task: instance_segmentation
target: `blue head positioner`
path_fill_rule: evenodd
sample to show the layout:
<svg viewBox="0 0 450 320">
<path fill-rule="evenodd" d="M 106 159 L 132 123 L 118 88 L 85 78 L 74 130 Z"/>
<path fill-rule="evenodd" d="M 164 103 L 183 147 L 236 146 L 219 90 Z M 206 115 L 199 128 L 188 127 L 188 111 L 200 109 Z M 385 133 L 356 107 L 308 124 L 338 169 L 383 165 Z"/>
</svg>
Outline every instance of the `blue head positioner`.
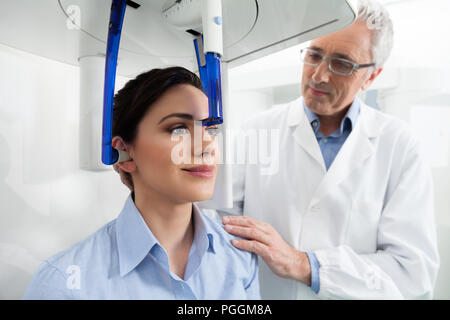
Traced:
<svg viewBox="0 0 450 320">
<path fill-rule="evenodd" d="M 205 54 L 203 52 L 203 36 L 198 36 L 194 41 L 194 43 L 196 54 L 199 71 L 202 82 L 202 88 L 204 92 L 208 97 L 209 109 L 209 118 L 202 121 L 203 125 L 208 126 L 222 123 L 223 121 L 222 106 L 220 60 L 220 55 L 217 53 L 209 52 Z"/>
<path fill-rule="evenodd" d="M 107 165 L 114 164 L 119 159 L 119 154 L 117 150 L 112 147 L 112 134 L 113 112 L 113 103 L 117 61 L 120 39 L 123 21 L 127 2 L 126 0 L 113 0 L 111 8 L 107 46 L 105 69 L 104 100 L 103 111 L 102 144 L 102 162 Z"/>
</svg>

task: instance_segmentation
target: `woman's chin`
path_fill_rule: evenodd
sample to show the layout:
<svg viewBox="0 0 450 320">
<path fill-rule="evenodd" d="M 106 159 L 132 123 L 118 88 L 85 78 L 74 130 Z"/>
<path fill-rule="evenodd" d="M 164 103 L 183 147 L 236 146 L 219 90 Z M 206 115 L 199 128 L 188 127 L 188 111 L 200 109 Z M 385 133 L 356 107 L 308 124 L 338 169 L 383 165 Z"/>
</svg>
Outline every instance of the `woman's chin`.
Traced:
<svg viewBox="0 0 450 320">
<path fill-rule="evenodd" d="M 203 189 L 199 188 L 200 189 L 193 189 L 189 190 L 188 194 L 185 194 L 185 198 L 192 202 L 199 202 L 208 200 L 212 198 L 214 193 L 214 189 L 212 188 Z"/>
<path fill-rule="evenodd" d="M 193 202 L 198 202 L 210 200 L 213 196 L 213 192 L 209 192 L 199 193 L 199 192 L 197 194 L 193 195 L 193 197 L 191 198 L 195 199 L 191 201 Z"/>
<path fill-rule="evenodd" d="M 204 201 L 208 200 L 212 198 L 214 193 L 215 177 L 211 178 L 195 178 L 193 179 L 189 177 L 187 180 L 184 180 L 182 185 L 185 186 L 182 191 L 186 196 L 186 198 L 191 199 L 192 202 Z"/>
</svg>

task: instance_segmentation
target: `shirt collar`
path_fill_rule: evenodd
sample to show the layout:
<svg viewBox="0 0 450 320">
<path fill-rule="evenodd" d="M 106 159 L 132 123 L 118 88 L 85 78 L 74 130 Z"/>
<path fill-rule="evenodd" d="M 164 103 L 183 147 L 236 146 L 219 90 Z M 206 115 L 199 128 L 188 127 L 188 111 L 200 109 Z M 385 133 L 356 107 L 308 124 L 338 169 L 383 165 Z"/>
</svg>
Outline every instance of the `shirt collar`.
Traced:
<svg viewBox="0 0 450 320">
<path fill-rule="evenodd" d="M 116 221 L 116 232 L 119 260 L 120 275 L 124 276 L 139 265 L 142 261 L 149 253 L 152 248 L 156 245 L 160 246 L 159 242 L 148 227 L 139 211 L 136 207 L 131 195 L 131 193 L 128 197 L 122 210 Z M 195 231 L 193 245 L 197 248 L 199 254 L 203 254 L 207 249 L 215 253 L 213 239 L 213 233 L 210 226 L 204 220 L 202 214 L 196 204 L 193 204 L 193 214 Z"/>
<path fill-rule="evenodd" d="M 360 112 L 360 104 L 359 100 L 356 96 L 349 109 L 344 117 L 341 122 L 340 129 L 340 136 L 346 128 L 346 123 L 349 123 L 349 130 L 350 132 L 355 125 Z M 301 99 L 304 110 L 307 117 L 311 125 L 316 121 L 317 125 L 313 128 L 314 132 L 317 132 L 320 126 L 320 122 L 318 116 L 307 107 L 304 99 Z"/>
<path fill-rule="evenodd" d="M 209 224 L 206 221 L 197 204 L 193 203 L 193 209 L 194 229 L 195 231 L 193 244 L 199 249 L 199 253 L 203 254 L 207 250 L 211 251 L 211 252 L 215 253 L 214 244 L 213 234 L 214 234 L 213 230 Z"/>
</svg>

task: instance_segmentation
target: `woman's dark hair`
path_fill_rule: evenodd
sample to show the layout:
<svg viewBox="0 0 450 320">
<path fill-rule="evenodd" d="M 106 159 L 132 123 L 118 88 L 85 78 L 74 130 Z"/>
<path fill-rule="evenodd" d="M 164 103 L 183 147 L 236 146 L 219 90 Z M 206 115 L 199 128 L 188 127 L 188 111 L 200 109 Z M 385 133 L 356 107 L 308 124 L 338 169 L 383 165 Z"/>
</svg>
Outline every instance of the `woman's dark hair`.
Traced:
<svg viewBox="0 0 450 320">
<path fill-rule="evenodd" d="M 123 88 L 118 91 L 114 98 L 113 111 L 113 136 L 121 136 L 126 143 L 132 143 L 136 137 L 138 125 L 150 107 L 170 88 L 176 85 L 183 84 L 188 84 L 202 90 L 201 80 L 192 72 L 182 67 L 171 67 L 162 69 L 153 69 L 139 75 L 134 79 L 127 82 Z"/>
</svg>

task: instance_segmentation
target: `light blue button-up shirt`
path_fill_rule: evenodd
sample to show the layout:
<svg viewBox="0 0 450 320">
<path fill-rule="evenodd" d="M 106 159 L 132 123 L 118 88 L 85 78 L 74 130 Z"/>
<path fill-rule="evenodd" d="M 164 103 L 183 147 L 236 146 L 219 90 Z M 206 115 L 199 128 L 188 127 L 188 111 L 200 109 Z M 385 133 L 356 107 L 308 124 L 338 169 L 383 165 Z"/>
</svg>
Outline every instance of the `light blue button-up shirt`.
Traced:
<svg viewBox="0 0 450 320">
<path fill-rule="evenodd" d="M 351 132 L 356 123 L 360 110 L 360 104 L 357 98 L 355 98 L 346 115 L 342 120 L 339 128 L 327 136 L 325 136 L 319 131 L 320 123 L 318 116 L 307 107 L 303 99 L 302 99 L 305 112 L 314 132 L 324 159 L 325 165 L 327 170 L 329 169 L 337 154 Z"/>
<path fill-rule="evenodd" d="M 260 299 L 258 275 L 257 255 L 234 248 L 230 242 L 235 237 L 227 233 L 220 224 L 203 214 L 197 206 L 193 204 L 194 238 L 189 254 L 185 272 L 184 280 L 169 270 L 168 255 L 147 226 L 130 195 L 117 219 L 111 221 L 85 240 L 43 262 L 29 284 L 23 298 L 28 299 L 238 299 Z"/>
<path fill-rule="evenodd" d="M 356 97 L 353 102 L 342 121 L 341 120 L 340 128 L 328 135 L 329 136 L 325 136 L 319 131 L 320 125 L 320 121 L 317 115 L 306 106 L 304 99 L 302 99 L 303 107 L 317 139 L 325 164 L 327 172 L 342 146 L 351 132 L 355 125 L 360 112 L 360 103 Z M 316 293 L 318 293 L 320 289 L 320 281 L 319 274 L 320 264 L 315 254 L 311 252 L 306 252 L 310 261 L 311 273 L 311 289 Z"/>
</svg>

